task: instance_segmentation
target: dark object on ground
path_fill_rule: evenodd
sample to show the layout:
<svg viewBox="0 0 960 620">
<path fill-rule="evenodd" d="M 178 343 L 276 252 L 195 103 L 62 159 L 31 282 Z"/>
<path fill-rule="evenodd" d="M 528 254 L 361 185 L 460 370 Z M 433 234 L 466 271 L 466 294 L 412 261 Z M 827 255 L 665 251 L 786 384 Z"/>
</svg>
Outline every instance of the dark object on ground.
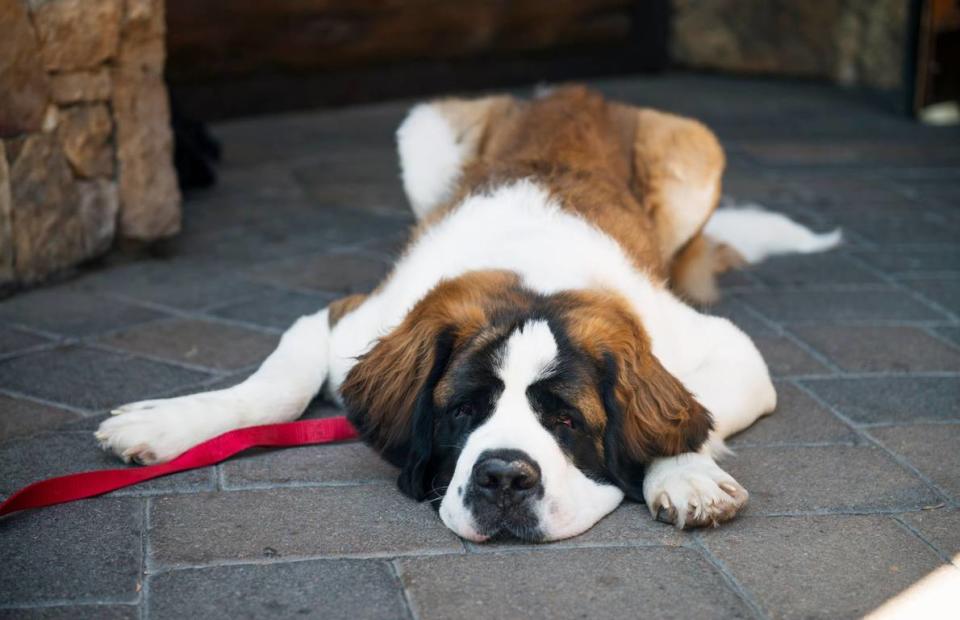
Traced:
<svg viewBox="0 0 960 620">
<path fill-rule="evenodd" d="M 171 99 L 171 119 L 174 136 L 174 162 L 181 191 L 206 188 L 213 186 L 217 179 L 215 165 L 221 160 L 221 145 L 209 132 L 205 124 L 184 115 L 175 101 Z"/>
</svg>

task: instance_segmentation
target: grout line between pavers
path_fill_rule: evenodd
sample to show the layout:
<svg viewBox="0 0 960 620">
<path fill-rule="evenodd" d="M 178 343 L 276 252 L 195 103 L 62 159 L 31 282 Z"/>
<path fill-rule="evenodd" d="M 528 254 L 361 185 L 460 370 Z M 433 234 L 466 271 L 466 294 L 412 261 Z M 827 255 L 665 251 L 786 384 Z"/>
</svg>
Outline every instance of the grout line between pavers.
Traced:
<svg viewBox="0 0 960 620">
<path fill-rule="evenodd" d="M 109 606 L 115 606 L 136 607 L 137 604 L 129 601 L 105 599 L 46 599 L 46 600 L 12 604 L 0 603 L 0 611 L 9 611 L 79 606 L 80 607 Z"/>
<path fill-rule="evenodd" d="M 97 410 L 87 409 L 68 404 L 50 400 L 39 397 L 26 393 L 0 386 L 0 393 L 13 398 L 30 401 L 42 405 L 60 409 L 79 414 L 83 418 L 89 418 L 97 415 Z"/>
<path fill-rule="evenodd" d="M 141 519 L 141 556 L 140 569 L 138 577 L 139 590 L 138 594 L 139 614 L 140 620 L 146 620 L 147 615 L 148 593 L 149 587 L 147 573 L 148 540 L 149 532 L 148 530 L 151 499 L 147 497 L 142 500 Z"/>
<path fill-rule="evenodd" d="M 679 548 L 695 548 L 695 544 L 687 542 L 676 544 L 652 541 L 625 540 L 620 542 L 575 542 L 576 537 L 567 540 L 541 544 L 513 544 L 506 546 L 490 546 L 485 551 L 482 544 L 468 542 L 464 545 L 466 549 L 467 555 L 486 556 L 519 554 L 528 553 L 532 550 L 546 553 L 585 549 L 641 549 L 664 548 L 670 549 Z"/>
<path fill-rule="evenodd" d="M 187 310 L 164 305 L 149 301 L 135 298 L 120 294 L 110 294 L 111 297 L 132 305 L 169 314 L 163 319 L 188 319 L 216 323 L 227 326 L 237 327 L 272 335 L 276 335 L 276 328 L 268 328 L 261 325 L 239 321 L 215 315 L 207 314 L 201 310 Z M 145 323 L 139 323 L 127 327 L 132 328 L 147 324 Z M 101 337 L 104 334 L 96 334 Z"/>
<path fill-rule="evenodd" d="M 784 328 L 782 334 L 785 338 L 803 351 L 822 365 L 837 375 L 844 374 L 844 370 L 835 363 L 827 356 L 809 344 L 788 328 Z"/>
<path fill-rule="evenodd" d="M 958 342 L 951 340 L 935 329 L 935 326 L 922 326 L 920 329 L 929 336 L 941 343 L 947 346 L 952 350 L 956 351 L 960 351 L 960 342 Z"/>
<path fill-rule="evenodd" d="M 750 590 L 743 585 L 724 562 L 715 556 L 703 542 L 699 532 L 693 532 L 692 536 L 697 548 L 701 553 L 708 563 L 712 565 L 726 583 L 729 589 L 752 610 L 756 617 L 765 619 L 769 618 Z"/>
<path fill-rule="evenodd" d="M 816 392 L 810 389 L 802 382 L 791 382 L 800 390 L 830 412 L 838 419 L 850 428 L 858 435 L 885 453 L 898 464 L 923 482 L 932 490 L 939 495 L 941 500 L 952 504 L 953 500 L 951 495 L 947 493 L 907 460 L 888 448 L 864 429 L 860 427 L 852 420 L 845 415 L 835 406 L 819 396 Z"/>
<path fill-rule="evenodd" d="M 18 358 L 33 354 L 56 349 L 64 344 L 60 341 L 51 341 L 30 346 L 25 348 L 19 349 L 5 353 L 0 353 L 0 362 Z"/>
<path fill-rule="evenodd" d="M 420 614 L 416 613 L 414 606 L 407 590 L 403 583 L 401 571 L 396 559 L 392 559 L 387 564 L 393 576 L 395 583 L 399 589 L 402 602 L 409 618 L 416 620 L 420 620 Z"/>
<path fill-rule="evenodd" d="M 223 492 L 234 492 L 257 491 L 277 489 L 315 489 L 372 486 L 385 486 L 389 484 L 389 480 L 379 479 L 372 479 L 368 480 L 344 480 L 322 481 L 296 481 L 274 482 L 268 481 L 260 483 L 240 484 L 240 485 L 229 483 L 224 480 L 219 490 Z"/>
<path fill-rule="evenodd" d="M 929 378 L 960 378 L 960 371 L 903 371 L 886 371 L 842 371 L 837 374 L 804 374 L 780 376 L 776 377 L 777 380 L 812 381 L 843 379 L 862 379 Z"/>
<path fill-rule="evenodd" d="M 956 565 L 953 559 L 950 555 L 928 540 L 915 528 L 910 524 L 904 520 L 898 515 L 893 515 L 892 518 L 898 525 L 917 538 L 931 549 L 935 553 L 947 564 Z"/>
<path fill-rule="evenodd" d="M 212 367 L 194 364 L 173 359 L 157 356 L 152 354 L 139 351 L 133 351 L 94 341 L 84 344 L 87 348 L 146 360 L 176 367 L 194 372 L 198 372 L 211 375 L 215 375 L 219 378 L 223 378 L 232 374 L 233 369 L 219 369 Z"/>
<path fill-rule="evenodd" d="M 907 422 L 903 421 L 886 421 L 859 423 L 859 427 L 867 430 L 875 428 L 893 428 L 904 427 L 927 426 L 947 426 L 960 424 L 960 419 L 921 419 Z"/>
<path fill-rule="evenodd" d="M 876 268 L 868 262 L 857 256 L 850 256 L 851 261 L 852 260 L 871 273 L 899 291 L 905 294 L 926 307 L 946 316 L 953 323 L 957 323 L 960 319 L 955 313 L 932 300 L 931 300 L 918 291 L 909 287 L 897 279 L 879 269 Z"/>
<path fill-rule="evenodd" d="M 285 556 L 273 558 L 257 558 L 223 559 L 193 564 L 183 563 L 151 563 L 148 575 L 155 576 L 169 572 L 189 570 L 198 570 L 237 566 L 256 566 L 321 561 L 383 560 L 391 560 L 397 558 L 421 558 L 444 556 L 461 556 L 466 554 L 462 549 L 456 550 L 445 548 L 435 548 L 431 549 L 420 549 L 404 552 L 391 551 L 387 552 L 333 554 L 329 555 Z"/>
</svg>

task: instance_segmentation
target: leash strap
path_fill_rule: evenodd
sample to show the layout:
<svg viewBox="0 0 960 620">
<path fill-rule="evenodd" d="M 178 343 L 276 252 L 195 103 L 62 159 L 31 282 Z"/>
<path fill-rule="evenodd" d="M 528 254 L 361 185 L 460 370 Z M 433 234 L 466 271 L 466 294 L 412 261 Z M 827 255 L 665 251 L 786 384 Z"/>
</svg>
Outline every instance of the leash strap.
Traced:
<svg viewBox="0 0 960 620">
<path fill-rule="evenodd" d="M 17 511 L 54 505 L 96 496 L 162 476 L 219 463 L 238 453 L 253 447 L 285 447 L 329 443 L 357 438 L 358 434 L 343 415 L 328 418 L 250 427 L 230 431 L 193 447 L 172 461 L 150 466 L 91 471 L 66 475 L 36 482 L 17 491 L 0 505 L 0 516 Z"/>
</svg>

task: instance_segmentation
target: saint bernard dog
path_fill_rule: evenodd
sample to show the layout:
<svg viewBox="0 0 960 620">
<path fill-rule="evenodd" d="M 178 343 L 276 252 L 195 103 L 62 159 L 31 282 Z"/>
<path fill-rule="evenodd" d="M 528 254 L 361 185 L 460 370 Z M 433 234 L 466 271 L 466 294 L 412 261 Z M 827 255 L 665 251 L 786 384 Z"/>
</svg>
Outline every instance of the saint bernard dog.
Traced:
<svg viewBox="0 0 960 620">
<path fill-rule="evenodd" d="M 397 131 L 403 185 L 418 222 L 407 247 L 387 278 L 372 293 L 347 297 L 295 322 L 257 372 L 238 385 L 224 390 L 123 405 L 95 433 L 100 445 L 128 461 L 156 463 L 170 460 L 196 444 L 235 428 L 294 420 L 321 390 L 344 407 L 365 441 L 400 470 L 397 486 L 409 497 L 434 503 L 444 524 L 461 537 L 478 542 L 505 535 L 529 541 L 551 541 L 581 534 L 627 498 L 645 502 L 653 516 L 682 528 L 712 525 L 731 519 L 746 504 L 749 493 L 714 461 L 725 453 L 724 440 L 775 409 L 776 395 L 766 364 L 750 338 L 728 320 L 703 314 L 686 303 L 705 304 L 717 298 L 716 273 L 777 253 L 822 251 L 840 242 L 839 231 L 818 235 L 782 216 L 755 208 L 718 209 L 725 155 L 714 135 L 698 121 L 612 102 L 582 87 L 569 85 L 524 101 L 510 96 L 441 100 L 414 107 Z"/>
</svg>

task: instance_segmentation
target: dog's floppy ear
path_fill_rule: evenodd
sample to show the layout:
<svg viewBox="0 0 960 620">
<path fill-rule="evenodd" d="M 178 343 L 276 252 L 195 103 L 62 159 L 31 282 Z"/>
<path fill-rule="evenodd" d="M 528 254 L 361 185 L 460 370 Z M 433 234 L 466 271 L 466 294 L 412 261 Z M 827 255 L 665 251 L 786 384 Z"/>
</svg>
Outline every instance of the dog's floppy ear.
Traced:
<svg viewBox="0 0 960 620">
<path fill-rule="evenodd" d="M 433 361 L 427 377 L 416 398 L 412 415 L 411 432 L 401 472 L 398 478 L 398 486 L 402 492 L 419 501 L 427 497 L 431 488 L 429 482 L 430 463 L 433 450 L 433 434 L 435 415 L 434 390 L 444 373 L 453 350 L 454 338 L 453 329 L 447 329 L 439 335 L 434 346 Z"/>
<path fill-rule="evenodd" d="M 607 471 L 631 498 L 642 498 L 642 483 L 645 467 L 652 459 L 698 450 L 707 437 L 713 425 L 710 414 L 683 385 L 680 381 L 666 370 L 652 353 L 649 337 L 627 302 L 615 293 L 594 291 L 567 294 L 566 320 L 571 337 L 598 362 L 599 390 L 607 418 L 604 440 L 604 454 Z"/>
<path fill-rule="evenodd" d="M 417 498 L 421 497 L 433 436 L 434 389 L 444 374 L 449 359 L 462 344 L 485 325 L 492 306 L 510 295 L 518 281 L 515 274 L 499 271 L 478 271 L 440 283 L 409 312 L 401 324 L 376 342 L 368 352 L 361 356 L 345 378 L 340 390 L 349 418 L 365 441 L 395 465 L 404 469 L 399 482 L 402 490 Z"/>
<path fill-rule="evenodd" d="M 642 482 L 646 465 L 654 458 L 674 455 L 698 450 L 707 438 L 712 426 L 712 419 L 709 413 L 681 383 L 665 369 L 649 351 L 621 351 L 603 353 L 601 376 L 601 395 L 607 415 L 607 424 L 604 442 L 604 451 L 607 470 L 629 497 L 642 501 Z"/>
</svg>

